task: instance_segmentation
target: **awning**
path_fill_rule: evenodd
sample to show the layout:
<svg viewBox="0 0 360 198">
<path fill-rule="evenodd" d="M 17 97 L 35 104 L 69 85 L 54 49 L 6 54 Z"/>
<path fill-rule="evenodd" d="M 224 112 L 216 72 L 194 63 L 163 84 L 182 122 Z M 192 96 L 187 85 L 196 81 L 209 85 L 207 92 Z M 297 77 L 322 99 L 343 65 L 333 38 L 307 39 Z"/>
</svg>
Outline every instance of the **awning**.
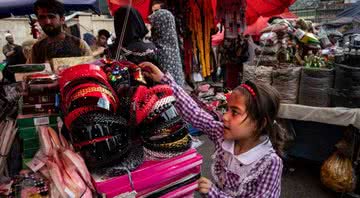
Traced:
<svg viewBox="0 0 360 198">
<path fill-rule="evenodd" d="M 33 14 L 33 5 L 36 0 L 1 0 L 0 7 L 0 18 L 10 17 L 11 15 L 20 16 Z M 92 10 L 97 13 L 100 13 L 99 6 L 99 1 L 97 0 L 63 0 L 65 8 L 68 11 L 79 11 Z"/>
<path fill-rule="evenodd" d="M 355 3 L 351 6 L 347 8 L 343 11 L 338 14 L 337 13 L 337 17 L 353 17 L 360 16 L 360 1 L 356 3 Z"/>
</svg>

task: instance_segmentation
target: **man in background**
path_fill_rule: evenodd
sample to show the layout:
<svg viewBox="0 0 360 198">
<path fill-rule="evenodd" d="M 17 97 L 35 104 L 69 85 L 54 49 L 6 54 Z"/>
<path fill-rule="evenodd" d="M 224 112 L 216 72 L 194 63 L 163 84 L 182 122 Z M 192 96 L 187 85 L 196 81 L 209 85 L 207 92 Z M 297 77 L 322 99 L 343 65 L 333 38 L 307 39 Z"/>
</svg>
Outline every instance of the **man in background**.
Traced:
<svg viewBox="0 0 360 198">
<path fill-rule="evenodd" d="M 26 63 L 26 59 L 23 53 L 23 50 L 21 46 L 16 44 L 14 44 L 14 40 L 13 36 L 9 33 L 6 33 L 5 37 L 8 43 L 3 47 L 3 52 L 6 58 L 6 66 L 3 71 L 3 82 L 10 83 L 14 83 L 15 81 L 15 77 L 13 73 L 9 71 L 9 68 L 7 68 L 11 65 L 22 64 Z"/>
<path fill-rule="evenodd" d="M 49 62 L 52 58 L 71 57 L 90 56 L 92 55 L 90 47 L 86 43 L 86 42 L 78 38 L 66 33 L 63 28 L 65 22 L 65 18 L 64 16 L 65 12 L 64 5 L 58 1 L 54 0 L 37 0 L 34 4 L 34 11 L 38 19 L 38 21 L 42 29 L 47 36 L 39 41 L 33 46 L 32 55 L 32 63 L 42 63 Z"/>
<path fill-rule="evenodd" d="M 111 35 L 110 34 L 107 30 L 103 29 L 102 29 L 98 31 L 98 33 L 96 43 L 94 46 L 91 46 L 91 49 L 93 53 L 93 57 L 94 56 L 98 58 L 102 57 L 105 53 L 106 55 L 106 50 L 108 49 L 108 45 L 107 42 Z"/>
<path fill-rule="evenodd" d="M 7 60 L 12 57 L 16 55 L 16 51 L 14 50 L 17 46 L 18 47 L 20 46 L 14 43 L 14 39 L 12 35 L 13 34 L 7 33 L 5 34 L 5 38 L 7 42 L 7 44 L 3 46 L 3 54 L 5 55 L 6 59 Z"/>
</svg>

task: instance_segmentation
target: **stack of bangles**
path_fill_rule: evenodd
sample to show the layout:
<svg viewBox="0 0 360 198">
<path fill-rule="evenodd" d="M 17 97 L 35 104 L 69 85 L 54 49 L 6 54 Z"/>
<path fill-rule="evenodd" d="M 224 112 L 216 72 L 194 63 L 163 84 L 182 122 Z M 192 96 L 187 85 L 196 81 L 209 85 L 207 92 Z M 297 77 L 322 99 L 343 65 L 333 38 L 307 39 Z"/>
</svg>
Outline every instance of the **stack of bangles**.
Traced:
<svg viewBox="0 0 360 198">
<path fill-rule="evenodd" d="M 176 156 L 180 155 L 190 149 L 192 142 L 185 124 L 179 115 L 174 105 L 175 99 L 171 92 L 167 90 L 172 88 L 162 85 L 161 89 L 154 92 L 157 96 L 158 100 L 152 105 L 151 110 L 147 115 L 143 122 L 140 126 L 142 132 L 142 136 L 144 148 L 145 158 L 148 160 L 162 160 L 170 158 Z M 157 89 L 157 85 L 151 89 Z"/>
</svg>

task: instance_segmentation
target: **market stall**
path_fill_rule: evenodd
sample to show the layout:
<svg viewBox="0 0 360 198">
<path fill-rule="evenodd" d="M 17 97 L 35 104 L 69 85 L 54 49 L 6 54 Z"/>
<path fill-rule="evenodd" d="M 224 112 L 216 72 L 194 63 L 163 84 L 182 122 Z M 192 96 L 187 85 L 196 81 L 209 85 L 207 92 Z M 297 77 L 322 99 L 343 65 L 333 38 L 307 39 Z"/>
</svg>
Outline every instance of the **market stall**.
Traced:
<svg viewBox="0 0 360 198">
<path fill-rule="evenodd" d="M 19 113 L 15 118 L 1 123 L 1 135 L 8 141 L 2 143 L 1 150 L 1 170 L 3 175 L 7 157 L 10 152 L 10 148 L 15 137 L 19 140 L 21 149 L 10 164 L 12 176 L 16 175 L 23 169 L 19 176 L 9 181 L 8 185 L 0 187 L 8 189 L 6 195 L 15 196 L 19 193 L 29 195 L 73 196 L 77 197 L 82 194 L 88 198 L 96 193 L 106 195 L 106 197 L 124 196 L 129 193 L 137 196 L 160 197 L 182 197 L 190 195 L 196 190 L 202 162 L 202 158 L 192 147 L 192 140 L 186 125 L 174 107 L 176 100 L 172 94 L 171 88 L 166 85 L 155 85 L 143 76 L 139 67 L 131 62 L 123 61 L 102 60 L 96 64 L 89 64 L 71 65 L 67 68 L 57 67 L 61 71 L 53 71 L 53 67 L 48 64 L 18 65 L 8 67 L 15 74 L 18 84 L 22 85 L 20 90 L 21 100 L 15 103 Z M 42 181 L 40 186 L 24 186 L 15 189 L 16 185 L 21 185 L 29 179 L 37 181 Z M 15 165 L 22 161 L 22 167 Z M 9 117 L 4 111 L 3 117 Z"/>
<path fill-rule="evenodd" d="M 251 80 L 268 84 L 274 87 L 280 92 L 282 105 L 278 116 L 285 120 L 289 133 L 293 137 L 293 141 L 287 151 L 289 156 L 310 160 L 319 163 L 323 163 L 321 171 L 321 181 L 328 187 L 337 192 L 353 192 L 358 193 L 359 187 L 355 188 L 356 180 L 352 175 L 359 174 L 358 160 L 359 148 L 359 95 L 358 90 L 359 82 L 358 51 L 359 47 L 358 42 L 359 35 L 355 33 L 344 36 L 340 31 L 320 26 L 315 29 L 311 22 L 301 19 L 287 20 L 282 17 L 274 17 L 268 19 L 261 31 L 247 31 L 249 34 L 259 32 L 259 47 L 255 52 L 255 60 L 244 65 L 243 80 Z M 341 173 L 332 168 L 338 165 L 345 171 Z M 339 177 L 349 179 L 340 181 Z"/>
</svg>

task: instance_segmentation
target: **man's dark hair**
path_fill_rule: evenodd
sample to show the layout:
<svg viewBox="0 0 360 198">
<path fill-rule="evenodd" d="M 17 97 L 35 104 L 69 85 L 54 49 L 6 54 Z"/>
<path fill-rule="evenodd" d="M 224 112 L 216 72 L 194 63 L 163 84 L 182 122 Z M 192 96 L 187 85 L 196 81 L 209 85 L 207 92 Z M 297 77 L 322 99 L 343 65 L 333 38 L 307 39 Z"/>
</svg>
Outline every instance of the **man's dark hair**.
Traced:
<svg viewBox="0 0 360 198">
<path fill-rule="evenodd" d="M 56 0 L 37 0 L 34 4 L 34 11 L 37 16 L 38 14 L 38 10 L 39 8 L 43 8 L 47 9 L 49 13 L 52 13 L 57 14 L 61 17 L 63 17 L 65 13 L 65 9 L 63 3 L 60 2 Z"/>
<path fill-rule="evenodd" d="M 166 7 L 165 2 L 162 0 L 153 0 L 151 6 L 152 6 L 156 4 L 160 4 L 160 8 L 163 9 L 167 8 Z"/>
<path fill-rule="evenodd" d="M 111 35 L 110 35 L 109 31 L 105 30 L 106 29 L 102 29 L 98 31 L 98 35 L 99 37 L 103 35 L 104 36 L 108 39 Z"/>
</svg>

